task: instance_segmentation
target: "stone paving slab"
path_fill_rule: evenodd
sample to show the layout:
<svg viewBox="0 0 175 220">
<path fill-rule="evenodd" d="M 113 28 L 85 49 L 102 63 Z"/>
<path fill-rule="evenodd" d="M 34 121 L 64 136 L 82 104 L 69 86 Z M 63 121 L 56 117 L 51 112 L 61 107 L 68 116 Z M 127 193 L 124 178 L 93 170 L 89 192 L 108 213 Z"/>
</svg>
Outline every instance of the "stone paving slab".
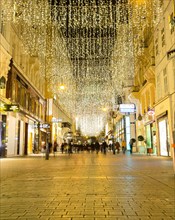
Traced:
<svg viewBox="0 0 175 220">
<path fill-rule="evenodd" d="M 171 158 L 161 157 L 151 157 L 140 155 L 125 155 L 121 154 L 113 156 L 110 152 L 106 155 L 100 154 L 92 154 L 84 153 L 69 155 L 63 154 L 59 154 L 55 157 L 50 157 L 48 161 L 43 157 L 39 156 L 22 158 L 6 158 L 0 160 L 0 219 L 4 220 L 17 219 L 34 219 L 50 220 L 54 219 L 75 220 L 81 219 L 92 220 L 114 219 L 119 220 L 131 219 L 144 220 L 148 219 L 157 220 L 164 220 L 175 219 L 175 178 Z"/>
</svg>

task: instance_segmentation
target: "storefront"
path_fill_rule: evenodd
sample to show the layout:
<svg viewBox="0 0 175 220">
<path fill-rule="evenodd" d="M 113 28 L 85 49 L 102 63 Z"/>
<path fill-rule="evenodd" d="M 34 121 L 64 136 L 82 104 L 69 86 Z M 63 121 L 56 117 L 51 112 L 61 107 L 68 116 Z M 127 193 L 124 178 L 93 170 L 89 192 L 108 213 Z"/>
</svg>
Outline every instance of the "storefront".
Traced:
<svg viewBox="0 0 175 220">
<path fill-rule="evenodd" d="M 145 152 L 146 153 L 158 154 L 157 153 L 157 145 L 156 130 L 155 115 L 155 111 L 153 110 L 149 110 L 151 111 L 148 111 L 145 115 L 143 119 L 145 128 L 145 141 L 144 139 L 146 149 Z"/>
<path fill-rule="evenodd" d="M 168 118 L 165 114 L 163 117 L 158 118 L 158 124 L 159 138 L 160 154 L 162 156 L 171 156 L 170 145 L 169 139 Z"/>
<path fill-rule="evenodd" d="M 156 132 L 157 140 L 157 154 L 161 156 L 172 156 L 172 150 L 170 146 L 170 136 L 172 128 L 171 127 L 171 106 L 170 99 L 167 98 L 158 105 L 155 108 L 156 116 L 156 120 L 157 134 Z"/>
<path fill-rule="evenodd" d="M 127 150 L 130 150 L 130 147 L 129 142 L 131 138 L 132 137 L 135 137 L 135 135 L 133 136 L 132 133 L 134 133 L 135 129 L 135 122 L 133 120 L 133 115 L 127 115 L 123 116 L 118 122 L 117 120 L 116 127 L 116 140 L 120 142 L 122 142 L 122 140 L 125 140 L 126 142 L 126 146 Z"/>
<path fill-rule="evenodd" d="M 45 101 L 37 91 L 31 85 L 27 80 L 19 71 L 14 65 L 11 59 L 10 68 L 8 73 L 7 88 L 6 96 L 9 101 L 10 99 L 10 105 L 3 105 L 3 111 L 7 113 L 7 127 L 6 125 L 7 131 L 7 156 L 20 155 L 27 155 L 39 151 L 40 144 L 39 142 L 40 136 L 38 127 L 36 127 L 36 123 L 42 123 L 45 119 L 46 110 L 46 105 Z"/>
</svg>

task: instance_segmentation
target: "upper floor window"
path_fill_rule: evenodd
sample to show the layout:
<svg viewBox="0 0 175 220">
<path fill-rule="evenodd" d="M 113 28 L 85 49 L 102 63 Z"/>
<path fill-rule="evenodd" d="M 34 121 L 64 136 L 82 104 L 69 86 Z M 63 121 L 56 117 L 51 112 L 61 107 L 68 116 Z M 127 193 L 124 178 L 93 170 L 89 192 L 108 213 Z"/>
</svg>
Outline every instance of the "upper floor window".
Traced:
<svg viewBox="0 0 175 220">
<path fill-rule="evenodd" d="M 156 80 L 157 86 L 156 84 L 157 92 L 157 99 L 159 100 L 161 97 L 161 86 L 160 75 L 161 77 L 160 72 L 157 76 Z"/>
<path fill-rule="evenodd" d="M 165 46 L 165 32 L 164 28 L 162 28 L 161 33 L 161 35 L 162 47 Z"/>
<path fill-rule="evenodd" d="M 155 49 L 156 57 L 159 53 L 158 40 L 158 37 L 155 41 Z"/>
<path fill-rule="evenodd" d="M 169 17 L 169 23 L 171 35 L 174 31 L 175 29 L 175 16 L 173 12 L 172 12 L 170 16 Z"/>
<path fill-rule="evenodd" d="M 0 21 L 0 32 L 5 38 L 5 25 L 3 21 L 3 13 L 4 12 L 0 11 L 1 12 Z"/>
<path fill-rule="evenodd" d="M 164 94 L 168 94 L 168 81 L 167 72 L 166 68 L 163 69 L 163 73 L 164 87 Z"/>
</svg>

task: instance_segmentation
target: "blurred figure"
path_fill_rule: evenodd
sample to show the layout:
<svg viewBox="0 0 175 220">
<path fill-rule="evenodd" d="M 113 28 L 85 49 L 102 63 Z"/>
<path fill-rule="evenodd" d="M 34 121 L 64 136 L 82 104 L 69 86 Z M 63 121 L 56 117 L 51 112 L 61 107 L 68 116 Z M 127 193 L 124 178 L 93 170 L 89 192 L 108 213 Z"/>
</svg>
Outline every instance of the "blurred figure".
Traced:
<svg viewBox="0 0 175 220">
<path fill-rule="evenodd" d="M 114 155 L 116 151 L 116 145 L 112 143 L 112 151 Z"/>
<path fill-rule="evenodd" d="M 117 154 L 121 153 L 120 152 L 120 143 L 117 141 L 115 145 L 116 146 Z"/>
<path fill-rule="evenodd" d="M 55 139 L 53 149 L 54 157 L 57 151 L 58 144 L 57 143 Z"/>
<path fill-rule="evenodd" d="M 73 153 L 73 142 L 71 140 L 68 145 L 68 153 L 69 155 Z"/>
<path fill-rule="evenodd" d="M 62 154 L 63 154 L 65 146 L 65 145 L 64 141 L 61 145 L 61 150 Z"/>
<path fill-rule="evenodd" d="M 122 151 L 124 155 L 126 151 L 126 142 L 123 138 L 121 145 L 122 145 Z"/>
<path fill-rule="evenodd" d="M 104 140 L 102 144 L 103 153 L 106 154 L 106 151 L 108 146 L 105 140 Z"/>
<path fill-rule="evenodd" d="M 95 148 L 97 155 L 100 149 L 100 145 L 98 141 L 96 141 L 95 144 Z"/>
<path fill-rule="evenodd" d="M 134 141 L 136 139 L 131 138 L 129 143 L 130 147 L 130 154 L 132 154 Z"/>
<path fill-rule="evenodd" d="M 50 142 L 48 142 L 49 153 L 51 153 L 52 149 L 52 143 Z"/>
</svg>

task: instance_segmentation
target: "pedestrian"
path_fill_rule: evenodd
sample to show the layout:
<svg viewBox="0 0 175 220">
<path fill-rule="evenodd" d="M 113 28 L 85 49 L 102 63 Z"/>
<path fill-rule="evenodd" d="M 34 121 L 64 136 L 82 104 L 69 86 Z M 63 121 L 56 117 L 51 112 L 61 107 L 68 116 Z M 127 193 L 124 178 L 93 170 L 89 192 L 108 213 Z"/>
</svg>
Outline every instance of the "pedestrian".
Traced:
<svg viewBox="0 0 175 220">
<path fill-rule="evenodd" d="M 65 144 L 64 141 L 61 145 L 61 151 L 63 155 Z"/>
<path fill-rule="evenodd" d="M 132 154 L 133 148 L 133 143 L 134 143 L 133 139 L 130 139 L 129 146 L 130 144 L 130 154 Z"/>
<path fill-rule="evenodd" d="M 73 142 L 71 140 L 68 145 L 68 153 L 69 155 L 73 153 Z"/>
<path fill-rule="evenodd" d="M 97 155 L 100 149 L 100 145 L 98 141 L 96 141 L 95 144 L 95 148 Z"/>
<path fill-rule="evenodd" d="M 114 143 L 112 143 L 112 151 L 115 156 L 116 148 L 116 147 Z"/>
<path fill-rule="evenodd" d="M 126 151 L 126 142 L 123 138 L 121 145 L 122 145 L 122 151 L 124 155 Z"/>
<path fill-rule="evenodd" d="M 57 151 L 58 144 L 57 143 L 55 139 L 54 144 L 53 151 L 54 155 L 54 157 Z"/>
<path fill-rule="evenodd" d="M 120 143 L 117 141 L 115 145 L 116 146 L 117 154 L 121 153 L 120 152 Z"/>
<path fill-rule="evenodd" d="M 106 151 L 108 146 L 105 140 L 104 140 L 102 144 L 103 153 L 106 154 Z"/>
<path fill-rule="evenodd" d="M 50 142 L 48 143 L 49 153 L 51 153 L 52 149 L 52 143 Z"/>
</svg>

